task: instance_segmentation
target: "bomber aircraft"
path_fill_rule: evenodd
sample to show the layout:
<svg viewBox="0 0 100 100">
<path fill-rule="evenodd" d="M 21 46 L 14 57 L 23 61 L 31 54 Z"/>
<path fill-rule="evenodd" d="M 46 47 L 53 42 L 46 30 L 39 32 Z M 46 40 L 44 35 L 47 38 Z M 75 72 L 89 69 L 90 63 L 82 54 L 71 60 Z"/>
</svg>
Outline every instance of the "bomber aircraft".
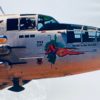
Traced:
<svg viewBox="0 0 100 100">
<path fill-rule="evenodd" d="M 98 70 L 100 69 L 100 29 L 96 27 L 88 26 L 84 25 L 68 24 L 60 23 L 52 17 L 47 15 L 37 14 L 7 14 L 3 15 L 0 15 L 0 89 L 3 89 L 9 86 L 12 86 L 8 89 L 15 92 L 19 92 L 25 89 L 24 88 L 23 86 L 33 79 L 51 78 L 56 77 L 60 77 L 70 75 L 79 74 L 85 72 L 91 71 Z"/>
</svg>

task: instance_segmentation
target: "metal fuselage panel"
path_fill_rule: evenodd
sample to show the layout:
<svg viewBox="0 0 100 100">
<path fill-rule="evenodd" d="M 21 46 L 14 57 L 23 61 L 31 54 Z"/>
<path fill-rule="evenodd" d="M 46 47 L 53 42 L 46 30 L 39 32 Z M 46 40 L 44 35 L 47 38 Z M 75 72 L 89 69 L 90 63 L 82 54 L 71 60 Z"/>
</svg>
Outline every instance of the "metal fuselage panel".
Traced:
<svg viewBox="0 0 100 100">
<path fill-rule="evenodd" d="M 62 66 L 61 64 L 63 63 L 64 64 L 62 65 L 67 67 L 68 64 L 74 65 L 74 63 L 81 63 L 85 61 L 86 59 L 87 61 L 91 59 L 92 60 L 96 58 L 99 58 L 100 54 L 100 43 L 98 42 L 88 42 L 80 43 L 82 42 L 76 43 L 65 43 L 65 42 L 62 37 L 61 34 L 58 34 L 58 31 L 47 31 L 43 33 L 44 32 L 38 31 L 8 31 L 10 32 L 6 32 L 7 38 L 8 36 L 8 40 L 7 44 L 10 46 L 14 47 L 23 46 L 27 47 L 22 50 L 18 49 L 15 50 L 16 54 L 19 59 L 24 59 L 28 62 L 32 62 L 37 63 L 37 58 L 42 58 L 47 61 L 48 64 L 47 55 L 45 53 L 45 47 L 46 43 L 52 40 L 53 40 L 55 35 L 57 36 L 57 41 L 64 44 L 66 48 L 67 47 L 70 47 L 77 48 L 76 51 L 84 52 L 84 54 L 76 55 L 67 55 L 63 57 L 58 57 L 57 55 L 56 63 L 53 65 L 52 66 L 57 66 L 55 67 Z M 20 35 L 22 35 L 25 37 L 23 38 L 19 38 Z M 30 35 L 34 35 L 33 39 L 32 37 L 31 39 Z M 29 35 L 28 39 L 27 37 L 25 38 L 26 35 Z M 49 63 L 50 67 L 52 65 Z M 31 66 L 32 66 L 36 67 L 32 64 Z M 37 64 L 37 66 L 41 66 L 39 65 Z M 58 62 L 59 64 L 59 65 L 57 64 Z"/>
<path fill-rule="evenodd" d="M 21 30 L 13 31 L 6 31 L 6 22 L 4 19 L 4 24 L 3 31 L 0 32 L 0 34 L 7 36 L 7 40 L 8 40 L 6 44 L 7 45 L 11 47 L 19 47 L 19 48 L 13 50 L 14 53 L 16 57 L 20 60 L 24 59 L 27 63 L 26 64 L 18 65 L 11 65 L 14 67 L 9 71 L 10 75 L 9 78 L 10 76 L 14 76 L 21 77 L 21 78 L 29 80 L 37 78 L 53 77 L 60 76 L 68 75 L 85 72 L 95 70 L 100 69 L 100 60 L 99 62 L 100 56 L 100 42 L 95 42 L 97 41 L 91 42 L 89 42 L 67 43 L 66 34 L 63 38 L 62 34 L 64 31 L 65 30 L 60 30 L 62 32 L 59 32 L 59 30 L 45 31 L 31 30 L 25 30 L 19 31 Z M 55 61 L 53 64 L 49 62 L 48 57 L 48 55 L 45 50 L 46 49 L 46 45 L 48 45 L 52 40 L 58 42 L 56 43 L 60 44 L 60 47 L 62 47 L 62 43 L 64 48 L 68 48 L 68 50 L 68 51 L 73 50 L 76 52 L 80 52 L 78 54 L 74 54 L 71 52 L 72 54 L 66 54 L 65 56 L 61 57 L 60 57 L 54 52 Z M 20 49 L 20 47 L 25 47 L 25 48 Z M 69 50 L 69 47 L 70 48 L 72 49 Z M 51 59 L 52 61 L 52 58 Z"/>
</svg>

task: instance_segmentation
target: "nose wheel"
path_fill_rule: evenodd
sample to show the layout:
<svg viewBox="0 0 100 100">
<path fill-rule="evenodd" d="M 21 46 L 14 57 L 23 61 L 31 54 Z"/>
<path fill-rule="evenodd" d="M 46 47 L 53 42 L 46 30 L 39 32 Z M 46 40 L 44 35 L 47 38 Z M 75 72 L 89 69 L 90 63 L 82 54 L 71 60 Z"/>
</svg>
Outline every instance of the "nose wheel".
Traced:
<svg viewBox="0 0 100 100">
<path fill-rule="evenodd" d="M 19 83 L 19 78 L 13 78 L 12 83 L 13 81 L 13 86 L 7 90 L 9 90 L 15 92 L 20 92 L 24 90 L 24 86 L 23 88 Z"/>
</svg>

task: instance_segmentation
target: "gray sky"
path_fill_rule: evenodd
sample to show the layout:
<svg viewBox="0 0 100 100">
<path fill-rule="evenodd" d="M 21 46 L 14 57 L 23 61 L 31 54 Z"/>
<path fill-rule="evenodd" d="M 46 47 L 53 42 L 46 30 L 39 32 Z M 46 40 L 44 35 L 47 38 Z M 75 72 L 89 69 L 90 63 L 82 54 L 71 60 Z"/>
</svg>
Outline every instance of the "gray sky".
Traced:
<svg viewBox="0 0 100 100">
<path fill-rule="evenodd" d="M 100 100 L 100 71 L 95 71 L 95 72 L 78 75 L 70 76 L 62 78 L 37 80 L 34 80 L 25 86 L 26 88 L 26 90 L 20 93 L 14 93 L 5 89 L 1 91 L 0 92 L 0 100 L 43 100 Z M 53 16 L 55 18 L 61 22 L 79 24 L 89 25 L 96 26 L 100 27 L 100 0 L 0 0 L 0 4 L 3 8 L 6 13 L 39 13 Z"/>
<path fill-rule="evenodd" d="M 54 17 L 61 22 L 71 23 L 84 24 L 88 25 L 99 26 L 100 28 L 100 19 L 99 21 L 100 15 L 100 0 L 0 0 L 0 4 L 3 8 L 6 13 L 38 13 L 50 15 Z"/>
</svg>

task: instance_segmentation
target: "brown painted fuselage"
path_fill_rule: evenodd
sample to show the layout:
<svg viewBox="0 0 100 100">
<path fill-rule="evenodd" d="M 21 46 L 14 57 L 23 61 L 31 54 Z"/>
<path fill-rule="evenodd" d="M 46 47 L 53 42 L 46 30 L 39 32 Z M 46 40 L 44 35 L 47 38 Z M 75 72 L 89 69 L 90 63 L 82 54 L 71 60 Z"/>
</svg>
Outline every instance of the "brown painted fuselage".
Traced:
<svg viewBox="0 0 100 100">
<path fill-rule="evenodd" d="M 21 86 L 33 79 L 51 78 L 58 77 L 67 76 L 96 70 L 100 70 L 100 30 L 99 28 L 80 25 L 68 24 L 62 24 L 58 23 L 55 19 L 49 16 L 44 15 L 30 14 L 22 14 L 20 15 L 10 15 L 0 16 L 0 89 L 2 89 L 8 86 L 13 86 L 12 90 L 17 92 L 23 90 Z"/>
<path fill-rule="evenodd" d="M 12 85 L 12 78 L 15 77 L 19 77 L 20 79 L 20 84 L 23 85 L 22 80 L 30 80 L 34 79 L 49 78 L 59 77 L 72 75 L 77 74 L 78 74 L 82 73 L 96 70 L 100 70 L 100 52 L 98 52 L 99 47 L 98 49 L 97 47 L 97 50 L 93 52 L 91 51 L 90 53 L 86 51 L 86 52 L 83 53 L 85 54 L 75 55 L 67 55 L 64 57 L 57 57 L 57 62 L 56 60 L 55 64 L 51 64 L 50 61 L 49 63 L 46 57 L 47 57 L 46 55 L 44 59 L 43 59 L 41 64 L 37 63 L 37 60 L 28 60 L 27 64 L 21 64 L 13 65 L 10 69 L 10 66 L 7 67 L 7 66 L 3 64 L 4 65 L 0 65 L 0 76 L 1 90 L 3 87 L 10 86 Z M 4 84 L 6 85 L 1 85 Z M 91 48 L 90 46 L 89 48 Z"/>
</svg>

